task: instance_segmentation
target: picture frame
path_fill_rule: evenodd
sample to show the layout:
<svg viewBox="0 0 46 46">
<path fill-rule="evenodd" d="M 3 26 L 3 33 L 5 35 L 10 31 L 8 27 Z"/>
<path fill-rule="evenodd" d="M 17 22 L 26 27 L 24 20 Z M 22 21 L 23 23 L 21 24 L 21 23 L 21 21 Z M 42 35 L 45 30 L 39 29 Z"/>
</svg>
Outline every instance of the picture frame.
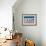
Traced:
<svg viewBox="0 0 46 46">
<path fill-rule="evenodd" d="M 25 26 L 36 26 L 37 24 L 37 14 L 22 14 L 22 25 Z"/>
</svg>

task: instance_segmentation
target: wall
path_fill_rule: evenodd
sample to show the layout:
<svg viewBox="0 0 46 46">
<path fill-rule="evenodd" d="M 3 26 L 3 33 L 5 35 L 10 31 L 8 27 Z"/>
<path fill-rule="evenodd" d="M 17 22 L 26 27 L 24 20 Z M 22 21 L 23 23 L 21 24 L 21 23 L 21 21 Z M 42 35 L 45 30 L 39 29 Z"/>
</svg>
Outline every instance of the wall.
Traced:
<svg viewBox="0 0 46 46">
<path fill-rule="evenodd" d="M 42 0 L 41 3 L 41 37 L 42 39 L 41 38 L 42 42 L 42 46 L 46 46 L 46 0 Z"/>
<path fill-rule="evenodd" d="M 18 30 L 18 32 L 22 32 L 23 34 L 24 39 L 27 39 L 25 38 L 29 39 L 34 40 L 36 44 L 36 46 L 41 46 L 41 24 L 40 20 L 41 14 L 41 1 L 39 0 L 24 0 L 16 7 L 16 5 L 14 5 L 15 7 L 13 7 L 13 10 L 14 18 L 15 30 Z M 22 26 L 22 14 L 37 14 L 37 26 Z"/>
<path fill-rule="evenodd" d="M 12 29 L 12 8 L 13 4 L 17 1 L 15 0 L 0 0 L 0 27 L 6 27 L 10 29 Z"/>
</svg>

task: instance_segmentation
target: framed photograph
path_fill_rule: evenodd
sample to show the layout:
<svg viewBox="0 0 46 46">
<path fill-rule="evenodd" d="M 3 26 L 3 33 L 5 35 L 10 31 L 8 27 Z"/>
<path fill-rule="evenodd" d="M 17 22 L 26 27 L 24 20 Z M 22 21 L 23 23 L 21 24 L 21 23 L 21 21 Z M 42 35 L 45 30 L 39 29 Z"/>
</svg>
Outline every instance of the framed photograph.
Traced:
<svg viewBox="0 0 46 46">
<path fill-rule="evenodd" d="M 22 14 L 22 25 L 29 26 L 33 26 L 37 25 L 37 14 Z"/>
</svg>

